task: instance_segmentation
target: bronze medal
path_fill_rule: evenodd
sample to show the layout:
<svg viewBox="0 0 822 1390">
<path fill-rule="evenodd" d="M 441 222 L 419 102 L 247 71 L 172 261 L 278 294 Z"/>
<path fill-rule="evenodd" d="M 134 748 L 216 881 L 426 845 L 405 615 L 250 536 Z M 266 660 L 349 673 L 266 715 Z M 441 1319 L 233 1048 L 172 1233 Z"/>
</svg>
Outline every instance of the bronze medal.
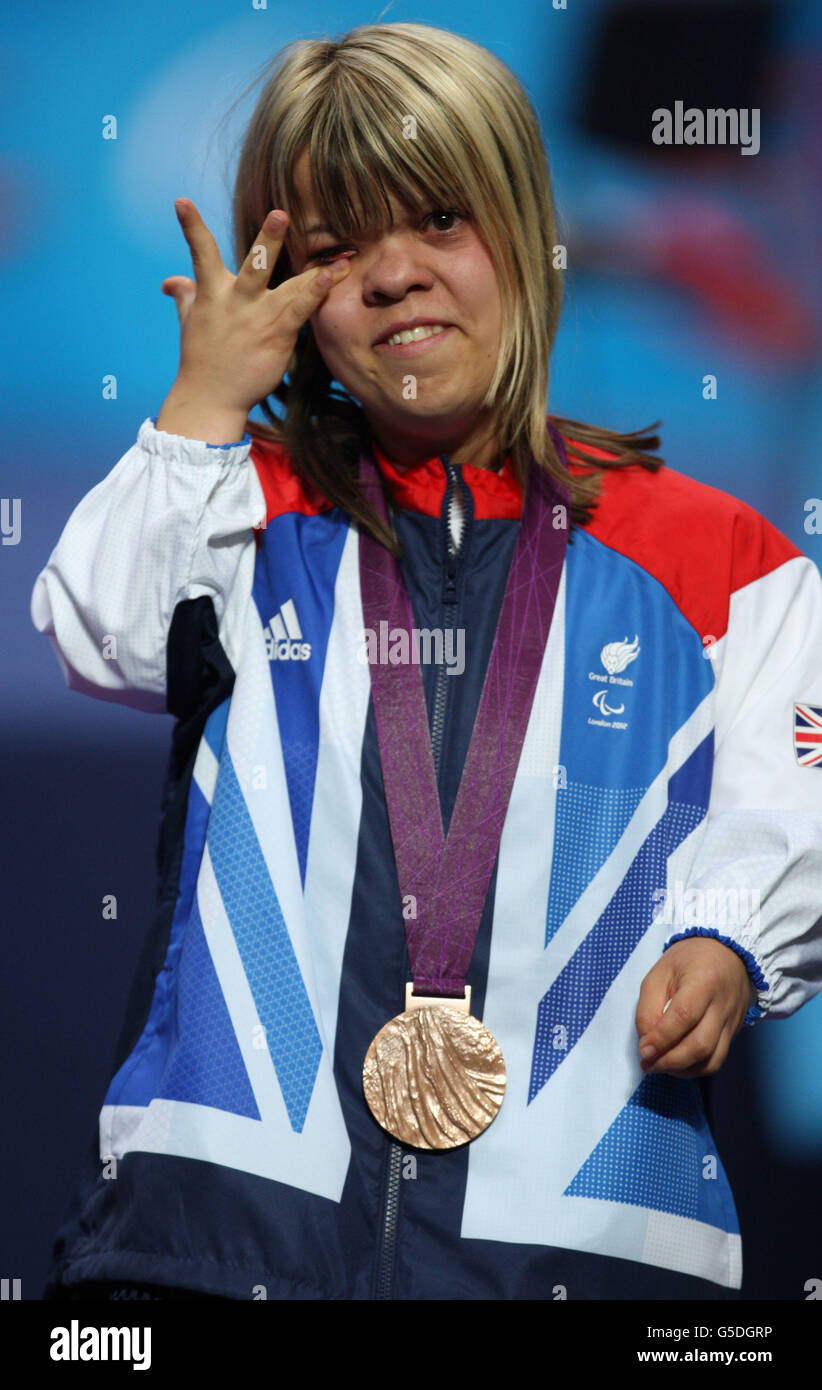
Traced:
<svg viewBox="0 0 822 1390">
<path fill-rule="evenodd" d="M 474 1139 L 490 1125 L 502 1104 L 506 1083 L 505 1064 L 499 1044 L 487 1028 L 470 1013 L 470 985 L 463 1000 L 433 996 L 413 996 L 411 982 L 406 987 L 406 1010 L 386 1023 L 370 1044 L 363 1067 L 363 1089 L 370 1109 L 378 1123 L 402 1144 L 425 1149 L 441 1150 L 457 1147 Z"/>
</svg>

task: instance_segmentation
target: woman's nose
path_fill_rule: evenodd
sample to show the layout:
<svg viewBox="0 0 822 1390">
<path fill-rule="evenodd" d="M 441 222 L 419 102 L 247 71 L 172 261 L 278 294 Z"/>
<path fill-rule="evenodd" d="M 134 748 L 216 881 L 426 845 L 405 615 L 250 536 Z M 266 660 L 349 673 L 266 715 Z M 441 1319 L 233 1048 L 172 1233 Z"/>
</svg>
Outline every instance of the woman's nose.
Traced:
<svg viewBox="0 0 822 1390">
<path fill-rule="evenodd" d="M 426 264 L 423 250 L 410 237 L 387 238 L 370 249 L 366 256 L 362 282 L 364 294 L 380 294 L 398 297 L 409 292 L 412 288 L 429 288 L 433 282 L 433 273 Z"/>
</svg>

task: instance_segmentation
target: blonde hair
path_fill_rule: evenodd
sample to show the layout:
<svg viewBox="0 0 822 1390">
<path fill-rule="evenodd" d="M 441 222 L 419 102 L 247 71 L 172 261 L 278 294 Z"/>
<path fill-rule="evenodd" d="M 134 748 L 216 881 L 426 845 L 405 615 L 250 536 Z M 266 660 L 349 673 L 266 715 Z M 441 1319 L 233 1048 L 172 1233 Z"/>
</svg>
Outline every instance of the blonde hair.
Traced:
<svg viewBox="0 0 822 1390">
<path fill-rule="evenodd" d="M 549 358 L 559 322 L 564 272 L 554 264 L 560 238 L 545 149 L 535 111 L 514 73 L 490 51 L 452 32 L 420 24 L 392 23 L 356 27 L 337 40 L 300 40 L 284 47 L 264 69 L 265 84 L 242 141 L 233 196 L 233 230 L 236 265 L 242 264 L 272 206 L 287 208 L 294 233 L 301 236 L 306 225 L 293 175 L 299 156 L 308 147 L 313 181 L 325 220 L 345 240 L 369 226 L 381 230 L 392 221 L 386 191 L 407 207 L 454 207 L 474 222 L 493 259 L 502 303 L 502 344 L 483 406 L 496 409 L 500 455 L 511 453 L 513 473 L 524 490 L 530 456 L 570 491 L 572 525 L 586 523 L 599 490 L 599 468 L 634 463 L 656 470 L 663 462 L 642 452 L 660 444 L 648 431 L 623 434 L 555 416 L 550 418 L 567 439 L 568 459 L 591 466 L 586 444 L 610 454 L 585 475 L 573 475 L 563 466 L 546 425 Z M 270 425 L 247 422 L 251 434 L 284 442 L 297 472 L 394 550 L 396 543 L 360 490 L 357 475 L 358 452 L 368 438 L 363 409 L 347 394 L 332 389 L 332 379 L 306 323 L 301 330 L 286 380 L 271 394 L 286 408 L 281 419 L 266 399 L 260 406 Z M 273 288 L 294 272 L 284 245 L 268 285 Z"/>
</svg>

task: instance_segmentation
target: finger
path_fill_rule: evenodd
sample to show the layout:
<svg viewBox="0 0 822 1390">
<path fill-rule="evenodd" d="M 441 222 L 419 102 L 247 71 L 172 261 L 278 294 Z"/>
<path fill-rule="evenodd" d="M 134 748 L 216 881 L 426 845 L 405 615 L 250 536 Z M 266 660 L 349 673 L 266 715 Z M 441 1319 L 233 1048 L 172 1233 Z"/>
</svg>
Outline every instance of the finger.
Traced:
<svg viewBox="0 0 822 1390">
<path fill-rule="evenodd" d="M 273 209 L 266 217 L 258 235 L 248 252 L 238 273 L 236 287 L 240 290 L 259 291 L 267 287 L 274 267 L 278 258 L 286 235 L 288 224 L 288 216 L 282 209 Z"/>
<path fill-rule="evenodd" d="M 639 1039 L 640 1057 L 644 1060 L 652 1062 L 660 1055 L 669 1051 L 701 1023 L 712 1001 L 713 993 L 704 981 L 683 983 L 673 994 L 668 1004 L 657 1021 L 647 1033 Z"/>
<path fill-rule="evenodd" d="M 162 293 L 174 299 L 178 313 L 182 320 L 196 297 L 196 286 L 194 281 L 188 277 L 180 276 L 172 276 L 167 278 L 162 282 L 161 289 Z"/>
<path fill-rule="evenodd" d="M 715 1074 L 726 1060 L 732 1039 L 732 1032 L 718 1007 L 709 1011 L 697 1027 L 680 1043 L 662 1055 L 652 1065 L 642 1064 L 643 1071 L 671 1073 L 686 1079 Z"/>
<path fill-rule="evenodd" d="M 190 277 L 180 276 L 169 276 L 162 282 L 161 287 L 162 292 L 175 300 L 188 293 L 192 295 L 196 295 L 196 286 L 194 281 Z"/>
<path fill-rule="evenodd" d="M 216 240 L 204 222 L 195 205 L 189 199 L 181 198 L 175 201 L 175 210 L 190 251 L 195 279 L 198 286 L 207 286 L 221 270 L 225 269 Z"/>
<path fill-rule="evenodd" d="M 289 279 L 273 293 L 278 293 L 287 286 L 291 293 L 277 321 L 278 327 L 290 334 L 296 335 L 304 322 L 314 313 L 331 288 L 344 278 L 350 269 L 350 264 L 345 258 L 341 257 L 329 265 L 313 267 Z"/>
</svg>

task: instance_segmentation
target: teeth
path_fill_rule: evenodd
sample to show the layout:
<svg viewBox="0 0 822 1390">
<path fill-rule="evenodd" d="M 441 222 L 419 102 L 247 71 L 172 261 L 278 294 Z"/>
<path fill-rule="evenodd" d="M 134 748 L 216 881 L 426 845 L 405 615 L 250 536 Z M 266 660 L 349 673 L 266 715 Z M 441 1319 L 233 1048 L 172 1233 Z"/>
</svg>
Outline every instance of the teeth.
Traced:
<svg viewBox="0 0 822 1390">
<path fill-rule="evenodd" d="M 394 334 L 386 342 L 391 345 L 397 345 L 423 339 L 443 331 L 444 325 L 427 325 L 425 326 L 420 326 L 412 330 L 407 330 Z"/>
</svg>

